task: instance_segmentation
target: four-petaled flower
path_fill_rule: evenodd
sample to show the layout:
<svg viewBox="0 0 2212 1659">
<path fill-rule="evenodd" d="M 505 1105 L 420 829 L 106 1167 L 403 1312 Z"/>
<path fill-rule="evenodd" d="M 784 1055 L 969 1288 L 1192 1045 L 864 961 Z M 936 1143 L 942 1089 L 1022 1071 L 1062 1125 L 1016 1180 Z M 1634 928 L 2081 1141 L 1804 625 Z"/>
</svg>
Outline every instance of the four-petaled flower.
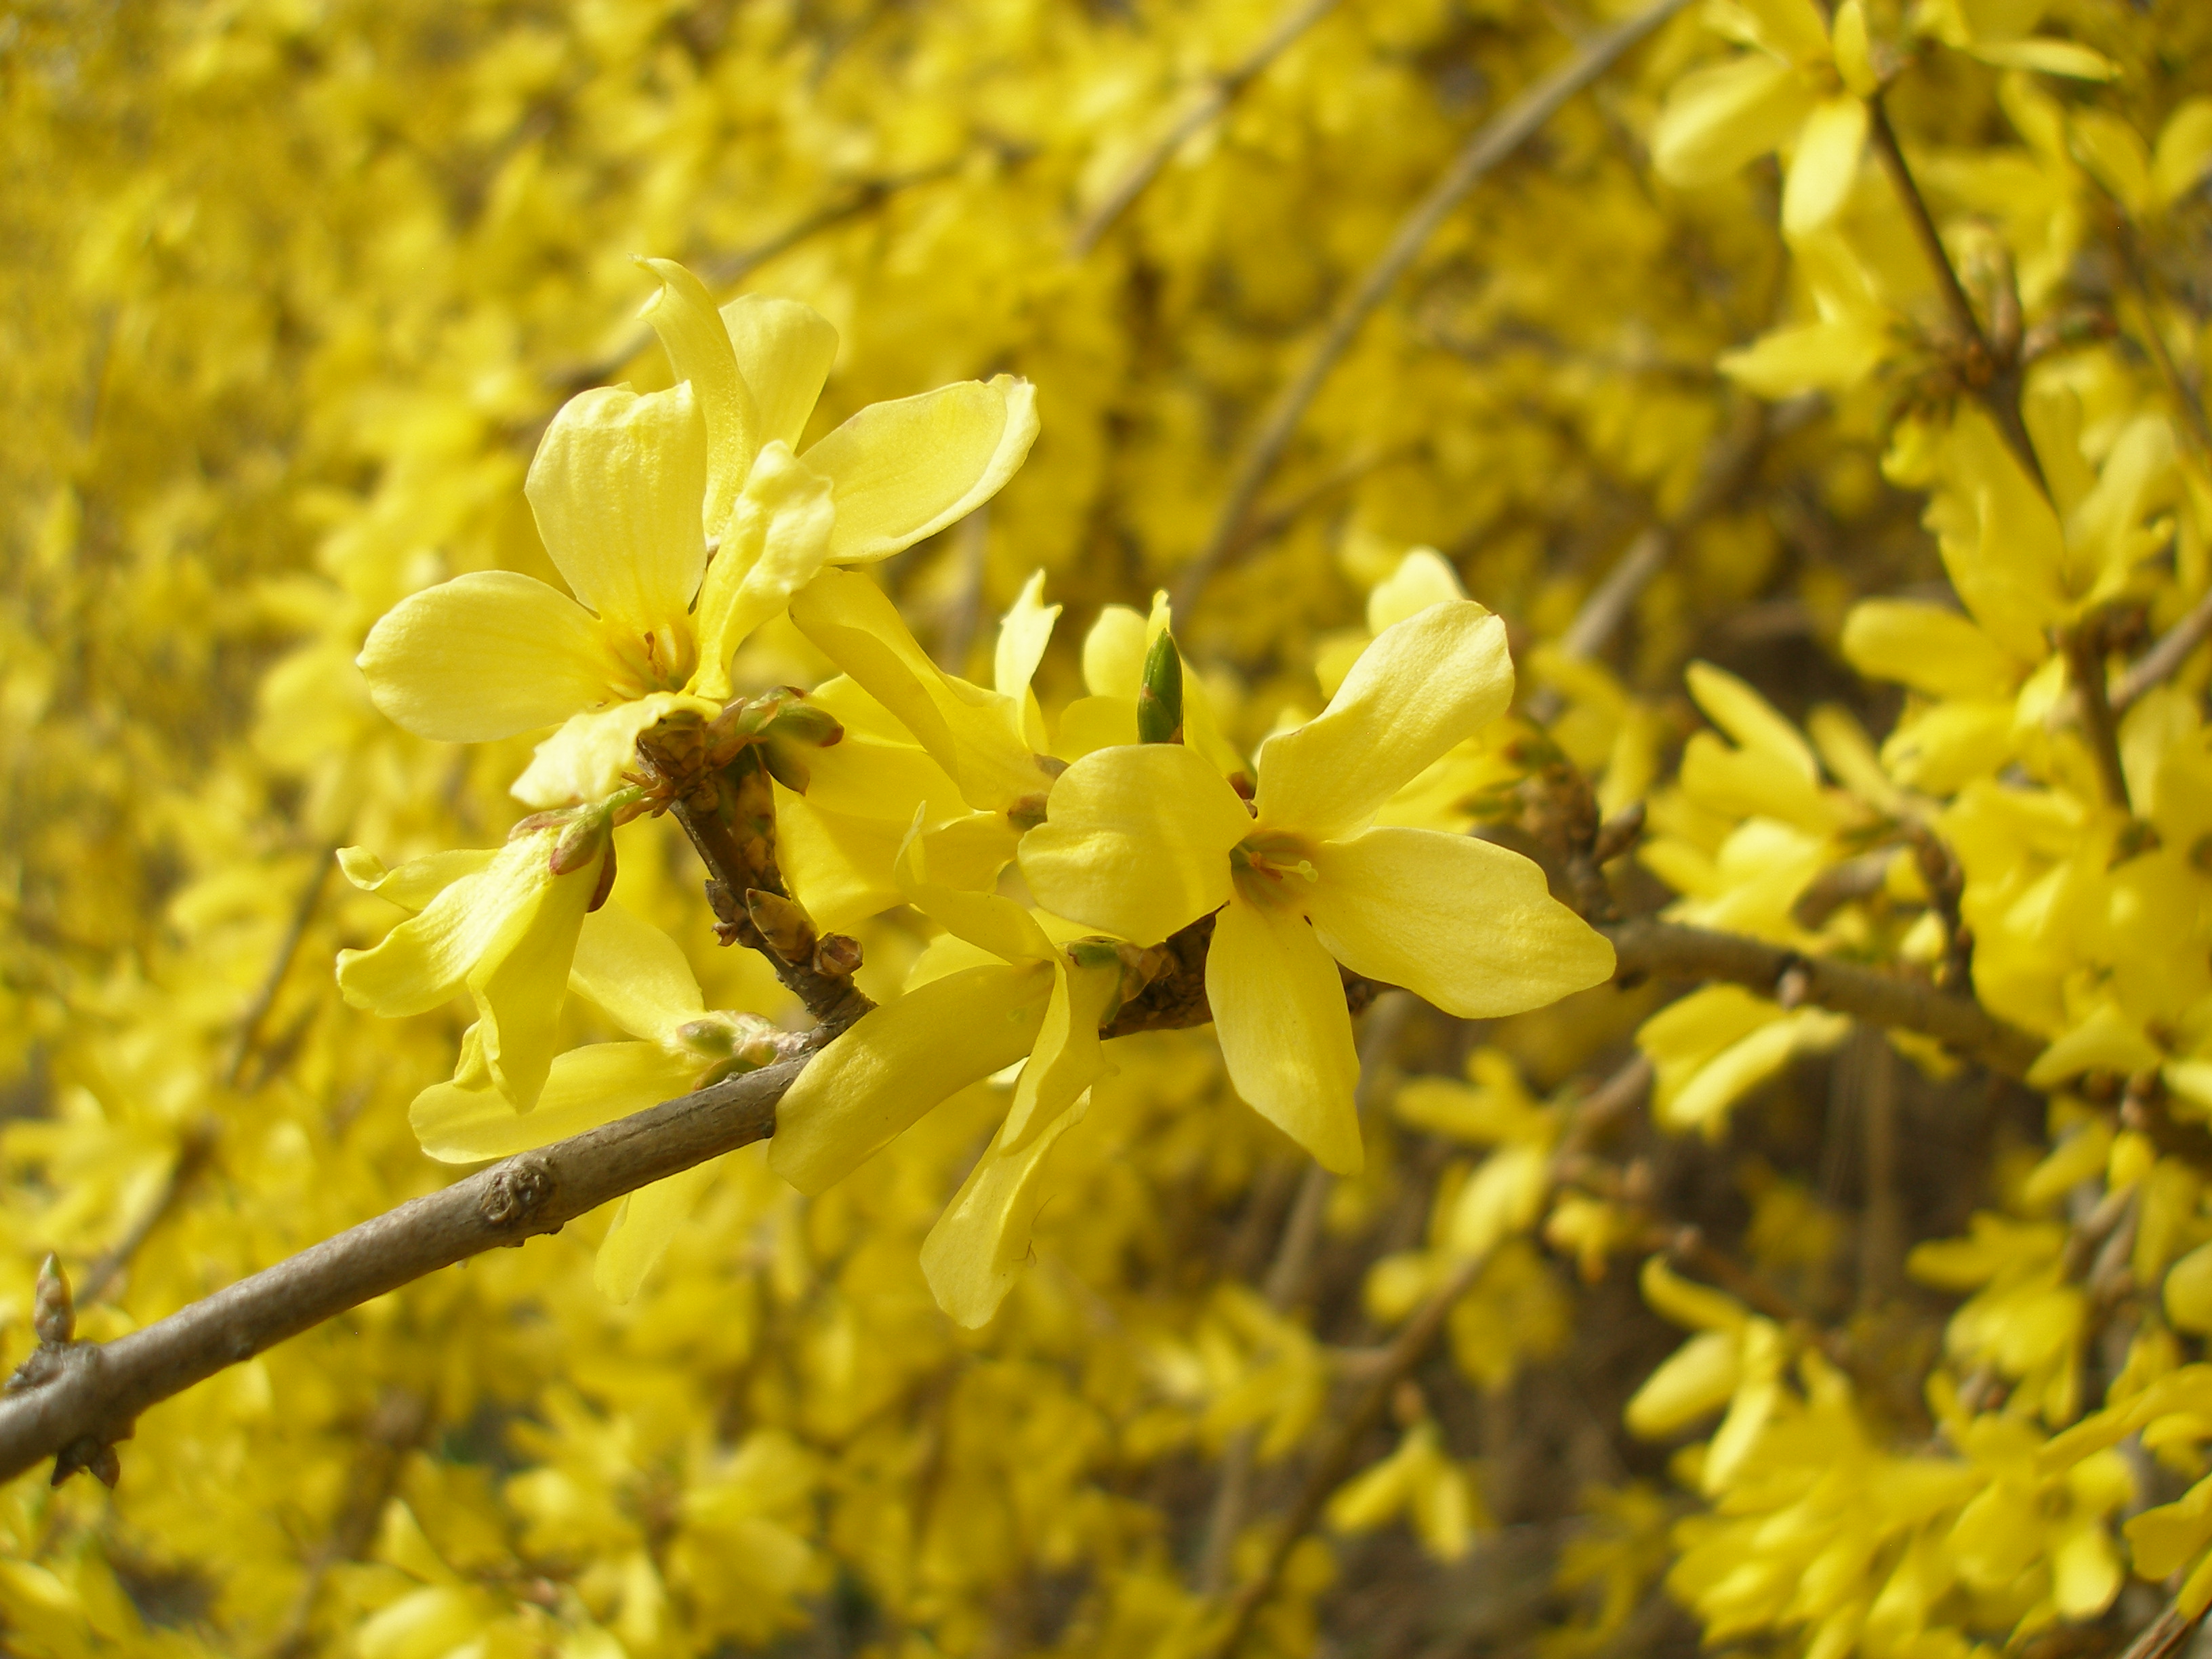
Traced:
<svg viewBox="0 0 2212 1659">
<path fill-rule="evenodd" d="M 1363 1159 L 1354 1102 L 1358 1068 L 1339 968 L 1413 991 L 1459 1018 L 1490 1018 L 1532 1009 L 1607 979 L 1614 967 L 1611 945 L 1547 893 L 1540 871 L 1522 856 L 1465 836 L 1372 823 L 1389 797 L 1507 706 L 1513 680 L 1502 622 L 1472 600 L 1434 605 L 1384 630 L 1358 659 L 1322 716 L 1262 747 L 1253 809 L 1193 750 L 1170 744 L 1107 747 L 1077 761 L 1054 787 L 1047 821 L 1024 838 L 1018 859 L 1034 896 L 1050 911 L 1147 946 L 1210 914 L 1216 915 L 1205 978 L 1220 1044 L 1237 1091 L 1333 1170 L 1356 1170 Z"/>
</svg>

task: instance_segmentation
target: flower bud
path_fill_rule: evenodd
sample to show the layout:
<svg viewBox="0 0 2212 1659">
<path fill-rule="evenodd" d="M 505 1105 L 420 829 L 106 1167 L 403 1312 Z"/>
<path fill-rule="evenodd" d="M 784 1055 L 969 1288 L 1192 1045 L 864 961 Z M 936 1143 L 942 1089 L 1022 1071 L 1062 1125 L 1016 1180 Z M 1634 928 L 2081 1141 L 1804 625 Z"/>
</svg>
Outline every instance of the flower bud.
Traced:
<svg viewBox="0 0 2212 1659">
<path fill-rule="evenodd" d="M 1153 641 L 1146 657 L 1137 700 L 1137 724 L 1141 744 L 1180 742 L 1183 716 L 1182 672 L 1181 657 L 1170 631 L 1164 628 Z"/>
<path fill-rule="evenodd" d="M 34 1291 L 33 1328 L 41 1343 L 53 1347 L 69 1343 L 74 1336 L 75 1317 L 71 1288 L 55 1254 L 47 1255 L 37 1277 Z"/>
</svg>

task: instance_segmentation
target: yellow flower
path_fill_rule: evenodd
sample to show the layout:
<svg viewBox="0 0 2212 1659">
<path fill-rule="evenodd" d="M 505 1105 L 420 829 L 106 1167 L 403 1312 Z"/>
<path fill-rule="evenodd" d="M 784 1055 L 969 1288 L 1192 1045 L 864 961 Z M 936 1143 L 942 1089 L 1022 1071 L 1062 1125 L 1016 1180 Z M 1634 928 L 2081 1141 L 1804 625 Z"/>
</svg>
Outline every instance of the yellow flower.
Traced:
<svg viewBox="0 0 2212 1659">
<path fill-rule="evenodd" d="M 1534 865 L 1496 846 L 1437 831 L 1370 824 L 1399 787 L 1505 707 L 1512 688 L 1503 623 L 1472 600 L 1433 605 L 1385 630 L 1358 660 L 1322 716 L 1261 750 L 1254 809 L 1196 752 L 1176 744 L 1108 747 L 1076 762 L 1053 788 L 1047 822 L 1024 837 L 1018 857 L 1033 893 L 1048 910 L 1146 946 L 1214 912 L 1206 987 L 1229 1073 L 1239 1093 L 1333 1170 L 1353 1171 L 1363 1161 L 1353 1101 L 1358 1065 L 1338 967 L 1413 991 L 1455 1016 L 1481 1018 L 1527 1010 L 1604 980 L 1613 970 L 1611 945 L 1550 896 Z"/>
<path fill-rule="evenodd" d="M 1029 911 L 1003 896 L 957 890 L 930 879 L 919 816 L 897 860 L 906 902 L 949 929 L 917 964 L 905 995 L 871 1012 L 822 1051 L 779 1104 L 770 1166 L 805 1193 L 821 1193 L 951 1095 L 1026 1058 L 1005 1124 L 924 1242 L 921 1265 L 941 1307 L 964 1326 L 988 1322 L 1013 1282 L 1026 1255 L 1044 1162 L 1060 1135 L 1081 1117 L 1088 1088 L 1107 1069 L 1098 1033 L 1122 988 L 1123 958 L 1111 941 L 1079 941 L 1066 950 Z"/>
<path fill-rule="evenodd" d="M 543 806 L 601 797 L 616 787 L 639 732 L 678 706 L 710 713 L 730 695 L 729 661 L 737 647 L 828 562 L 866 562 L 887 557 L 988 501 L 1021 463 L 1036 429 L 1030 386 L 1006 375 L 866 408 L 798 456 L 793 450 L 836 350 L 836 331 L 809 308 L 793 301 L 745 295 L 717 313 L 696 278 L 669 261 L 650 262 L 665 285 L 646 308 L 684 384 L 641 397 L 623 386 L 580 393 L 556 414 L 532 462 L 525 487 L 545 548 L 574 598 L 514 571 L 474 572 L 410 596 L 371 629 L 359 660 L 378 707 L 405 729 L 437 740 L 480 743 L 562 721 L 514 788 L 519 798 Z"/>
<path fill-rule="evenodd" d="M 425 1153 L 444 1163 L 480 1163 L 550 1144 L 690 1091 L 726 1075 L 767 1064 L 782 1053 L 774 1026 L 760 1016 L 709 1011 L 683 952 L 665 933 L 612 902 L 585 918 L 567 981 L 637 1041 L 593 1042 L 556 1056 L 534 1111 L 523 1115 L 489 1082 L 481 1065 L 482 1027 L 471 1029 L 454 1079 L 423 1089 L 411 1103 L 410 1121 Z M 629 1301 L 665 1247 L 714 1167 L 712 1161 L 639 1189 L 624 1199 L 599 1254 L 595 1278 L 601 1290 L 617 1301 Z"/>
<path fill-rule="evenodd" d="M 342 950 L 337 957 L 337 984 L 349 1005 L 392 1018 L 430 1012 L 465 988 L 478 1010 L 477 1049 L 487 1079 L 514 1108 L 527 1111 L 536 1102 L 550 1067 L 563 989 L 587 908 L 599 895 L 613 854 L 602 814 L 597 825 L 555 825 L 526 831 L 500 848 L 435 854 L 390 872 L 360 848 L 341 850 L 340 866 L 354 884 L 417 912 L 370 950 Z"/>
<path fill-rule="evenodd" d="M 1867 98 L 1879 85 L 1869 62 L 1866 19 L 1859 0 L 1843 0 L 1832 27 L 1813 0 L 1739 0 L 1712 11 L 1722 28 L 1755 50 L 1726 62 L 1692 71 L 1673 88 L 1651 139 L 1654 162 L 1662 176 L 1675 185 L 1693 185 L 1717 183 L 1757 156 L 1778 149 L 1791 150 L 1783 198 L 1782 226 L 1794 238 L 1816 230 L 1834 217 L 1853 183 L 1868 127 Z"/>
</svg>

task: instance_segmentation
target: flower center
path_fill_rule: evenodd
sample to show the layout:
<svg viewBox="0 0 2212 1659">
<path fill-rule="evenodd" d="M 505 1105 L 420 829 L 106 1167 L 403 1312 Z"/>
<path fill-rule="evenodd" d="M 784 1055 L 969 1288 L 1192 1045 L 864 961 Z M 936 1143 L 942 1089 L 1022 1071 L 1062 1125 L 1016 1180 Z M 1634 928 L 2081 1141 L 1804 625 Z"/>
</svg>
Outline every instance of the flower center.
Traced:
<svg viewBox="0 0 2212 1659">
<path fill-rule="evenodd" d="M 1259 830 L 1231 848 L 1230 856 L 1238 890 L 1254 902 L 1302 908 L 1304 885 L 1318 880 L 1318 872 L 1310 858 L 1310 848 L 1300 836 L 1288 831 Z"/>
<path fill-rule="evenodd" d="M 697 647 L 688 623 L 676 622 L 641 635 L 623 635 L 614 640 L 614 652 L 632 680 L 635 694 L 641 696 L 657 691 L 680 691 L 687 685 L 697 667 Z"/>
</svg>

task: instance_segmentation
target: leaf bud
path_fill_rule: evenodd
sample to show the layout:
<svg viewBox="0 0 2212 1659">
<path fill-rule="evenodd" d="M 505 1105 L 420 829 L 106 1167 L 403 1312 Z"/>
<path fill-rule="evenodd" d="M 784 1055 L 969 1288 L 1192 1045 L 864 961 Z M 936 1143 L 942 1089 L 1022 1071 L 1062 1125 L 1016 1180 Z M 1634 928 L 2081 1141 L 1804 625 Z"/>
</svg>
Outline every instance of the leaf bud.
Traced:
<svg viewBox="0 0 2212 1659">
<path fill-rule="evenodd" d="M 744 896 L 747 914 L 771 951 L 787 963 L 796 967 L 811 964 L 818 939 L 812 922 L 803 907 L 791 898 L 759 889 L 749 889 Z"/>
<path fill-rule="evenodd" d="M 57 1255 L 50 1251 L 39 1271 L 34 1289 L 33 1328 L 42 1344 L 58 1347 L 70 1342 L 74 1336 L 75 1317 L 72 1292 Z"/>
<path fill-rule="evenodd" d="M 1137 700 L 1137 724 L 1140 743 L 1180 742 L 1183 715 L 1182 673 L 1181 657 L 1171 632 L 1164 628 L 1153 641 L 1146 656 Z"/>
</svg>

